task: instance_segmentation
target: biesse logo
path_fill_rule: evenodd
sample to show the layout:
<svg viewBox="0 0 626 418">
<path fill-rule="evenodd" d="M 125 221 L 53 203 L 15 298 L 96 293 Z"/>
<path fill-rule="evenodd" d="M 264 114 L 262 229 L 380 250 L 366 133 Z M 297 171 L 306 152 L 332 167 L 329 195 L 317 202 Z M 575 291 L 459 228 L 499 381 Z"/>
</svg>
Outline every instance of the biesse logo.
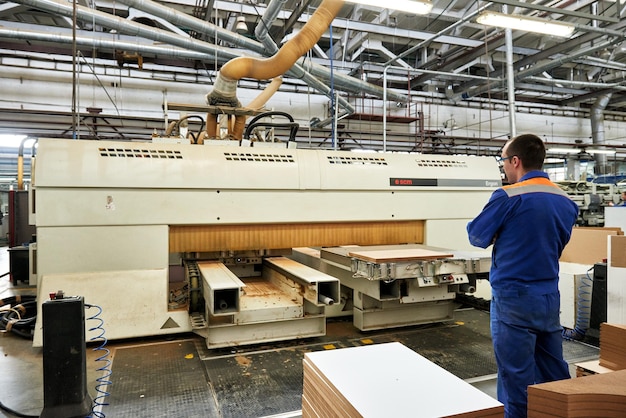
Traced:
<svg viewBox="0 0 626 418">
<path fill-rule="evenodd" d="M 437 179 L 431 179 L 409 178 L 390 178 L 390 183 L 389 181 L 390 186 L 437 186 Z"/>
<path fill-rule="evenodd" d="M 394 184 L 397 185 L 413 185 L 413 180 L 411 179 L 395 179 Z"/>
</svg>

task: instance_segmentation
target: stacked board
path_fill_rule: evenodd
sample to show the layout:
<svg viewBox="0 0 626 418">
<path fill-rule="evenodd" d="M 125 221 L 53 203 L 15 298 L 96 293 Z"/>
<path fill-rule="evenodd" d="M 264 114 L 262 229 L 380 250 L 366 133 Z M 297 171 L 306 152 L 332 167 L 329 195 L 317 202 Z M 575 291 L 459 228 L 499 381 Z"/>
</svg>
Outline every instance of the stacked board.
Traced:
<svg viewBox="0 0 626 418">
<path fill-rule="evenodd" d="M 306 353 L 303 362 L 304 378 L 302 404 L 302 418 L 333 417 L 399 418 L 404 417 L 502 417 L 504 412 L 502 404 L 479 390 L 433 363 L 400 343 L 390 343 Z"/>
<path fill-rule="evenodd" d="M 626 416 L 626 370 L 621 370 L 608 373 L 591 375 L 530 386 L 528 390 L 528 418 L 559 417 L 601 417 L 605 418 Z"/>
<path fill-rule="evenodd" d="M 605 323 L 600 324 L 600 346 L 599 365 L 614 370 L 621 370 L 626 369 L 626 325 L 620 325 Z"/>
<path fill-rule="evenodd" d="M 530 386 L 528 390 L 528 418 L 553 417 L 626 417 L 626 367 L 626 326 L 604 323 L 600 326 L 600 348 L 599 363 L 594 369 L 602 372 L 570 379 Z"/>
</svg>

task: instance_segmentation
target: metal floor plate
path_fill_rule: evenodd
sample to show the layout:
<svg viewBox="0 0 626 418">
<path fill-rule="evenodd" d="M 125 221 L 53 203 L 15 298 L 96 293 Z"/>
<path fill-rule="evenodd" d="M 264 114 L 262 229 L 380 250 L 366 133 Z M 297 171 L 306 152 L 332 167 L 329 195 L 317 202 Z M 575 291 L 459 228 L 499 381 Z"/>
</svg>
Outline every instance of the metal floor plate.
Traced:
<svg viewBox="0 0 626 418">
<path fill-rule="evenodd" d="M 495 374 L 496 368 L 489 331 L 489 313 L 474 309 L 463 309 L 455 312 L 455 320 L 445 323 L 369 332 L 358 331 L 349 320 L 328 320 L 326 337 L 214 350 L 208 350 L 200 337 L 177 341 L 116 349 L 112 370 L 109 404 L 102 410 L 109 416 L 153 417 L 157 416 L 180 417 L 216 417 L 225 418 L 262 417 L 287 413 L 301 409 L 302 380 L 302 360 L 306 352 L 396 341 L 400 342 L 462 379 L 473 379 Z M 565 359 L 570 363 L 598 358 L 599 348 L 577 342 L 563 341 Z"/>
<path fill-rule="evenodd" d="M 208 385 L 204 366 L 197 353 L 194 339 L 168 342 L 119 348 L 115 350 L 110 379 L 112 383 L 109 388 L 110 395 L 105 401 L 110 404 L 101 410 L 108 417 L 176 417 L 195 418 L 218 417 L 217 407 Z"/>
</svg>

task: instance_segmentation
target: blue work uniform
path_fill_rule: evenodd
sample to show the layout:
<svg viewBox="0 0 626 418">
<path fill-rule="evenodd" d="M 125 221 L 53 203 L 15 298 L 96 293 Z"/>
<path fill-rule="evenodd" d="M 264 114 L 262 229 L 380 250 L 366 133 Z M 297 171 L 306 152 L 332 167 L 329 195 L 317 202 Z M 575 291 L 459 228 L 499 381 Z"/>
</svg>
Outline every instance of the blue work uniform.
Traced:
<svg viewBox="0 0 626 418">
<path fill-rule="evenodd" d="M 498 372 L 498 399 L 505 405 L 505 417 L 525 418 L 527 414 L 527 386 L 534 384 L 570 378 L 568 365 L 563 358 L 560 318 L 560 297 L 558 289 L 559 271 L 559 259 L 563 249 L 570 239 L 572 229 L 578 217 L 578 207 L 543 171 L 532 171 L 521 177 L 520 182 L 497 189 L 479 215 L 466 226 L 471 245 L 486 248 L 493 243 L 492 262 L 489 279 L 492 289 L 491 314 L 491 331 Z"/>
</svg>

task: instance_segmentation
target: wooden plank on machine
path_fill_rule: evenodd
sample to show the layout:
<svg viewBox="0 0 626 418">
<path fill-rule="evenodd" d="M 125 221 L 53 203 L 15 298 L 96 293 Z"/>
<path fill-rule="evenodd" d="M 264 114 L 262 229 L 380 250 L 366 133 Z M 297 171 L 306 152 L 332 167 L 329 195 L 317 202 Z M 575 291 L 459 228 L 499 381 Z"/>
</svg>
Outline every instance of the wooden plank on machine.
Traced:
<svg viewBox="0 0 626 418">
<path fill-rule="evenodd" d="M 424 249 L 412 248 L 407 248 L 403 249 L 375 250 L 369 250 L 352 251 L 347 254 L 350 256 L 365 261 L 380 263 L 405 261 L 428 260 L 453 257 L 452 253 Z"/>
</svg>

